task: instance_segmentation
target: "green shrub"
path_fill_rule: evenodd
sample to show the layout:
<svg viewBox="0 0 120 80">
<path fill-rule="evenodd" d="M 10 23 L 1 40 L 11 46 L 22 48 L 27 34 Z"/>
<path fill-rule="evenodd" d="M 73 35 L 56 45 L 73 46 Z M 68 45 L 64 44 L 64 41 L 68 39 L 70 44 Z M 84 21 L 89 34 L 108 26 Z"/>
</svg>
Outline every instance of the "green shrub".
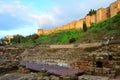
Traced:
<svg viewBox="0 0 120 80">
<path fill-rule="evenodd" d="M 71 38 L 69 41 L 69 43 L 72 43 L 76 41 L 76 39 L 75 38 Z"/>
<path fill-rule="evenodd" d="M 25 37 L 20 35 L 15 35 L 11 42 L 14 44 L 18 44 L 18 45 L 20 44 L 24 46 L 28 46 L 30 45 L 32 46 L 37 45 L 52 44 L 61 44 L 72 43 L 77 42 L 75 43 L 84 42 L 89 42 L 98 41 L 100 40 L 102 36 L 108 35 L 112 35 L 111 34 L 120 32 L 119 29 L 120 31 L 120 13 L 117 13 L 119 14 L 113 17 L 114 18 L 109 18 L 104 21 L 100 22 L 97 24 L 91 23 L 91 26 L 89 27 L 87 27 L 85 21 L 83 24 L 83 29 L 78 29 L 64 30 L 58 31 L 54 33 L 48 34 L 44 34 L 40 36 L 36 36 L 35 34 L 31 35 Z M 2 43 L 2 40 L 1 41 Z"/>
<path fill-rule="evenodd" d="M 86 32 L 87 30 L 87 26 L 84 20 L 83 25 L 83 31 Z"/>
</svg>

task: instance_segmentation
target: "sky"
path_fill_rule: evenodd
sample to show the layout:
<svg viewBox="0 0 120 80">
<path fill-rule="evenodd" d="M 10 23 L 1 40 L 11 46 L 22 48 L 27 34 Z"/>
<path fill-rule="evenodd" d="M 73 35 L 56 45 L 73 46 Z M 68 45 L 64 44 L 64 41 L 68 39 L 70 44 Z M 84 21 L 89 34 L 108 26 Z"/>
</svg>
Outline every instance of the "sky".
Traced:
<svg viewBox="0 0 120 80">
<path fill-rule="evenodd" d="M 75 20 L 79 20 L 79 19 L 84 17 L 88 12 L 90 9 L 94 9 L 96 10 L 100 8 L 105 8 L 109 6 L 109 4 L 117 0 L 0 0 L 0 38 L 1 38 L 7 35 L 14 35 L 19 34 L 25 36 L 30 35 L 36 33 L 37 33 L 37 29 L 51 29 L 55 27 L 59 27 L 70 22 Z"/>
</svg>

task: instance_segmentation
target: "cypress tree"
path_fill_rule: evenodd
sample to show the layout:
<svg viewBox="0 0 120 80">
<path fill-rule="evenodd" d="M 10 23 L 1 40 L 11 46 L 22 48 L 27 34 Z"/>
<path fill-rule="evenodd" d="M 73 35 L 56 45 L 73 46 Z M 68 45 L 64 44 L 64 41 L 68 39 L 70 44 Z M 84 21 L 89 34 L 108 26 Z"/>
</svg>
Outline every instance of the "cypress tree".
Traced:
<svg viewBox="0 0 120 80">
<path fill-rule="evenodd" d="M 87 30 L 87 26 L 85 20 L 83 23 L 83 31 L 86 32 Z"/>
</svg>

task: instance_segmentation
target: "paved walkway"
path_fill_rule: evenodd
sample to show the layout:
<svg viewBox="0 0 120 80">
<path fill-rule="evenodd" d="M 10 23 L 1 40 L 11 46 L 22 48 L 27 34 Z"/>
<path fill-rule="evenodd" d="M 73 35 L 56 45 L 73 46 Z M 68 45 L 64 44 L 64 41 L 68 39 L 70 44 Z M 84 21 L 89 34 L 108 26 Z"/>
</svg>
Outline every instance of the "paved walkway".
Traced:
<svg viewBox="0 0 120 80">
<path fill-rule="evenodd" d="M 74 44 L 62 45 L 50 45 L 50 48 L 82 48 L 93 47 L 97 47 L 101 45 L 101 43 L 83 43 L 79 44 Z"/>
</svg>

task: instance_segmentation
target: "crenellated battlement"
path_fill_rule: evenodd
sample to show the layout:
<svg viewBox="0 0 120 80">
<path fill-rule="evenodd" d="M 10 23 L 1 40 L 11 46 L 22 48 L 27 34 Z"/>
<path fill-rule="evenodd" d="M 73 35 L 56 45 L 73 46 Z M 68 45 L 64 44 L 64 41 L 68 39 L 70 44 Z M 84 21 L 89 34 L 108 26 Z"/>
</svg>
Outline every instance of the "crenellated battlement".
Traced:
<svg viewBox="0 0 120 80">
<path fill-rule="evenodd" d="M 48 34 L 53 33 L 59 30 L 63 30 L 78 29 L 82 29 L 83 27 L 83 22 L 85 21 L 87 26 L 89 27 L 92 23 L 98 23 L 108 18 L 110 18 L 114 16 L 119 12 L 120 12 L 120 0 L 116 0 L 118 1 L 111 3 L 109 7 L 107 8 L 101 8 L 96 11 L 96 14 L 90 15 L 85 16 L 83 19 L 77 20 L 67 24 L 60 27 L 52 28 L 54 29 L 48 30 L 38 29 L 37 35 L 38 34 L 39 35 L 44 34 Z"/>
</svg>

